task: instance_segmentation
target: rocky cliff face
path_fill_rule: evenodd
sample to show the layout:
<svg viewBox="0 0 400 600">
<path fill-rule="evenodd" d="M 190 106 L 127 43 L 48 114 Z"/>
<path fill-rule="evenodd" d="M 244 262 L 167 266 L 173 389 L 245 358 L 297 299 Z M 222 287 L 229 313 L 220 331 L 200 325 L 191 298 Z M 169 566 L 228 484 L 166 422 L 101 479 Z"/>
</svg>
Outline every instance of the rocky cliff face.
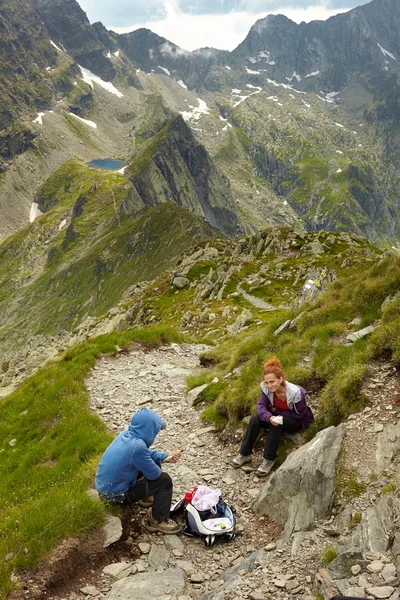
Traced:
<svg viewBox="0 0 400 600">
<path fill-rule="evenodd" d="M 49 108 L 56 98 L 68 92 L 72 85 L 71 79 L 75 73 L 71 59 L 55 48 L 51 43 L 46 30 L 40 18 L 24 0 L 8 0 L 0 5 L 0 38 L 1 60 L 0 97 L 0 129 L 2 133 L 1 156 L 9 158 L 15 155 L 19 149 L 26 149 L 29 145 L 29 136 L 21 135 L 25 128 L 18 126 L 18 120 L 26 115 Z M 21 141 L 17 141 L 19 130 Z"/>
<path fill-rule="evenodd" d="M 105 54 L 103 45 L 98 36 L 95 29 L 90 24 L 84 12 L 75 0 L 29 0 L 36 11 L 44 21 L 51 36 L 60 43 L 78 63 L 102 77 L 108 81 L 113 79 L 116 75 L 116 71 L 112 63 Z"/>
<path fill-rule="evenodd" d="M 213 227 L 231 236 L 240 235 L 243 231 L 236 210 L 229 183 L 216 168 L 204 147 L 196 141 L 190 129 L 180 116 L 171 121 L 152 139 L 135 153 L 129 165 L 127 173 L 133 185 L 128 201 L 124 205 L 124 210 L 128 212 L 147 206 L 156 206 L 165 202 L 173 202 L 204 218 Z"/>
</svg>

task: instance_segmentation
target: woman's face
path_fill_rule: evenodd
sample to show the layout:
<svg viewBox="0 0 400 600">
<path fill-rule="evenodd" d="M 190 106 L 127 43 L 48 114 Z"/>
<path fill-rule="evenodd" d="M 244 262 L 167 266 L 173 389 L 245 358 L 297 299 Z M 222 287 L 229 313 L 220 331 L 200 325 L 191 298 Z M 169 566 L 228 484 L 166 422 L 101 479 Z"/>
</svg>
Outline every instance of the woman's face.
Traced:
<svg viewBox="0 0 400 600">
<path fill-rule="evenodd" d="M 283 382 L 283 377 L 277 378 L 275 374 L 271 373 L 270 374 L 264 375 L 264 381 L 271 392 L 276 392 L 282 384 Z"/>
</svg>

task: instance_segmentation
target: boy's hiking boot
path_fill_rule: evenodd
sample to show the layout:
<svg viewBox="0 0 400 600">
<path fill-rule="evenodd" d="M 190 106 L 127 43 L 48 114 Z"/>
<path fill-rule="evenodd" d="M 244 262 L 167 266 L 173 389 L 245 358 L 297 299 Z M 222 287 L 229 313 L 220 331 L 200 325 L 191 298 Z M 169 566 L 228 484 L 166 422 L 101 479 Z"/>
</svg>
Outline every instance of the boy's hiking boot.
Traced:
<svg viewBox="0 0 400 600">
<path fill-rule="evenodd" d="M 251 462 L 252 458 L 251 459 L 251 455 L 244 456 L 240 454 L 232 460 L 232 466 L 236 468 L 242 467 L 245 464 Z"/>
<path fill-rule="evenodd" d="M 145 525 L 146 530 L 152 533 L 156 533 L 159 532 L 165 534 L 176 534 L 180 532 L 181 528 L 178 523 L 177 523 L 171 519 L 161 522 L 156 521 L 150 513 Z"/>
<path fill-rule="evenodd" d="M 273 460 L 263 459 L 261 463 L 257 469 L 256 472 L 259 476 L 265 476 L 269 474 L 275 464 L 276 460 Z"/>
<path fill-rule="evenodd" d="M 150 496 L 138 501 L 139 506 L 143 507 L 144 508 L 148 508 L 152 506 L 153 506 L 154 500 L 154 496 Z"/>
</svg>

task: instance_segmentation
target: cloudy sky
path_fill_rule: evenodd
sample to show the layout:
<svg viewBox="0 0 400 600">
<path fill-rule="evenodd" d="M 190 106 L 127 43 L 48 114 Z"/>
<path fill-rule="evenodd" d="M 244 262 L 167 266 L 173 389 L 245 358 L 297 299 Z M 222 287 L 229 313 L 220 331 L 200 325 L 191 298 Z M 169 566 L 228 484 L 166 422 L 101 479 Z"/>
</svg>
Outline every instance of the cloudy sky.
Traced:
<svg viewBox="0 0 400 600">
<path fill-rule="evenodd" d="M 297 22 L 326 19 L 333 15 L 367 3 L 368 0 L 100 0 L 77 0 L 91 22 L 100 21 L 109 29 L 122 33 L 141 27 L 145 27 L 188 50 L 209 46 L 222 49 L 232 50 L 243 40 L 256 20 L 264 17 L 268 14 L 283 14 Z"/>
</svg>

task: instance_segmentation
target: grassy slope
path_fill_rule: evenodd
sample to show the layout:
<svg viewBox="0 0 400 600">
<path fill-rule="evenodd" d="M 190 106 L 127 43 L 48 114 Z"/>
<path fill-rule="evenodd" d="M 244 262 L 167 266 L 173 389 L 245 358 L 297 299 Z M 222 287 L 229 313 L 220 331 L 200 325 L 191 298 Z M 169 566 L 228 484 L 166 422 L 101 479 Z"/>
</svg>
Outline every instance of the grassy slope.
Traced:
<svg viewBox="0 0 400 600">
<path fill-rule="evenodd" d="M 0 248 L 0 308 L 8 325 L 0 329 L 0 340 L 18 343 L 36 333 L 54 334 L 61 329 L 71 329 L 88 315 L 101 315 L 118 303 L 126 290 L 138 281 L 153 279 L 173 264 L 181 253 L 197 241 L 215 236 L 215 232 L 205 223 L 178 206 L 166 204 L 134 216 L 120 214 L 119 208 L 127 194 L 127 179 L 120 174 L 93 170 L 70 160 L 45 183 L 38 198 L 42 207 L 52 209 L 36 221 L 8 239 Z M 69 225 L 59 232 L 59 224 L 66 218 Z"/>
<path fill-rule="evenodd" d="M 69 351 L 60 360 L 51 362 L 4 401 L 0 405 L 0 598 L 4 600 L 13 587 L 10 577 L 12 571 L 34 565 L 66 537 L 79 535 L 103 521 L 105 512 L 104 504 L 91 500 L 86 489 L 92 484 L 98 458 L 112 439 L 101 420 L 90 413 L 84 379 L 100 354 L 116 352 L 116 345 L 123 349 L 129 347 L 132 341 L 151 345 L 181 340 L 181 336 L 165 327 L 146 331 L 139 330 L 104 336 L 88 342 Z"/>
<path fill-rule="evenodd" d="M 276 193 L 285 198 L 304 220 L 308 230 L 322 227 L 342 231 L 355 231 L 379 242 L 389 238 L 392 227 L 387 210 L 381 208 L 387 202 L 398 213 L 397 201 L 393 196 L 392 188 L 396 181 L 373 131 L 367 124 L 348 124 L 348 116 L 340 107 L 324 104 L 311 95 L 303 96 L 274 86 L 270 91 L 255 95 L 233 109 L 231 98 L 220 100 L 225 110 L 235 124 L 235 134 L 241 142 L 246 154 L 251 157 L 257 175 L 270 181 Z M 236 164 L 235 146 L 229 144 L 216 155 L 217 164 L 223 164 L 228 155 Z M 235 173 L 230 171 L 230 175 L 235 181 Z M 398 231 L 392 231 L 393 241 Z M 243 178 L 251 177 L 250 171 Z M 243 176 L 238 168 L 238 177 Z M 245 164 L 243 157 L 240 165 Z"/>
<path fill-rule="evenodd" d="M 257 238 L 249 241 L 241 254 L 242 269 L 235 272 L 222 300 L 211 300 L 195 304 L 196 287 L 174 291 L 167 276 L 161 276 L 143 290 L 143 301 L 163 324 L 159 329 L 132 330 L 100 337 L 70 350 L 57 361 L 52 361 L 0 405 L 1 454 L 0 471 L 0 578 L 1 598 L 5 598 L 11 587 L 10 574 L 12 570 L 33 565 L 62 539 L 70 535 L 79 535 L 102 521 L 105 509 L 87 496 L 86 489 L 91 484 L 99 456 L 110 439 L 101 421 L 89 413 L 84 378 L 101 353 L 115 353 L 116 344 L 126 349 L 133 339 L 145 344 L 182 339 L 170 326 L 177 327 L 185 310 L 200 311 L 204 319 L 196 322 L 189 332 L 198 339 L 209 330 L 209 311 L 219 315 L 224 306 L 241 309 L 246 304 L 239 296 L 229 297 L 235 283 L 248 275 L 252 277 L 270 264 L 268 291 L 257 290 L 260 297 L 272 296 L 275 303 L 281 303 L 285 293 L 281 277 L 286 271 L 288 287 L 292 290 L 302 286 L 303 280 L 294 285 L 293 277 L 300 261 L 292 255 L 277 260 L 273 253 L 266 256 L 256 251 Z M 359 388 L 370 358 L 391 355 L 400 365 L 400 300 L 395 301 L 381 313 L 381 303 L 387 296 L 395 293 L 400 285 L 400 262 L 399 258 L 371 254 L 371 249 L 364 241 L 355 247 L 338 240 L 329 253 L 318 258 L 305 256 L 304 263 L 322 263 L 341 272 L 333 286 L 315 302 L 296 309 L 282 309 L 268 314 L 251 308 L 254 316 L 249 327 L 243 334 L 229 338 L 206 355 L 214 364 L 214 369 L 203 376 L 202 381 L 224 375 L 240 365 L 242 373 L 210 387 L 205 400 L 209 404 L 204 416 L 222 425 L 228 418 L 233 422 L 252 411 L 257 397 L 261 365 L 267 356 L 276 353 L 281 358 L 289 378 L 320 390 L 320 426 L 336 422 L 360 406 Z M 195 284 L 217 272 L 220 259 L 239 265 L 239 256 L 233 252 L 232 244 L 219 241 L 215 241 L 221 255 L 211 263 L 199 262 L 191 268 L 187 277 Z M 382 317 L 381 323 L 372 336 L 351 346 L 341 345 L 348 323 L 357 315 L 361 317 L 361 328 Z M 274 337 L 273 332 L 286 318 L 294 316 L 304 310 L 296 329 Z M 340 267 L 344 257 L 352 255 L 352 264 Z M 284 239 L 290 231 L 282 229 L 276 237 Z M 298 238 L 298 250 L 310 239 Z M 215 340 L 220 334 L 210 332 Z M 200 383 L 192 378 L 191 385 Z M 311 240 L 319 234 L 309 234 Z M 227 262 L 220 264 L 226 270 Z M 219 316 L 214 326 L 218 328 Z"/>
</svg>

